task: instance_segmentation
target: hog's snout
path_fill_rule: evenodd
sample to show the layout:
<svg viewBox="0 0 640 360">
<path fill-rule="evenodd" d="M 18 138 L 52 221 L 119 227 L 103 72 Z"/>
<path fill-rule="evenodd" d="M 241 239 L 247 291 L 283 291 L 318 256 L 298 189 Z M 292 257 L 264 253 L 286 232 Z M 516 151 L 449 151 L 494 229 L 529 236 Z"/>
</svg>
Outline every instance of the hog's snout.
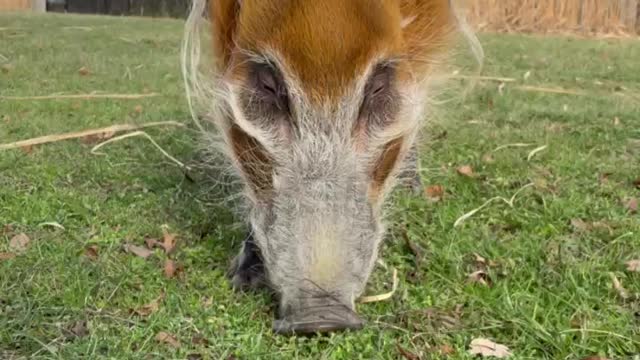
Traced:
<svg viewBox="0 0 640 360">
<path fill-rule="evenodd" d="M 364 325 L 364 321 L 351 309 L 347 306 L 336 302 L 329 298 L 315 299 L 299 309 L 287 311 L 281 318 L 274 321 L 273 328 L 274 332 L 285 335 L 304 335 L 321 334 L 349 330 L 360 330 Z"/>
</svg>

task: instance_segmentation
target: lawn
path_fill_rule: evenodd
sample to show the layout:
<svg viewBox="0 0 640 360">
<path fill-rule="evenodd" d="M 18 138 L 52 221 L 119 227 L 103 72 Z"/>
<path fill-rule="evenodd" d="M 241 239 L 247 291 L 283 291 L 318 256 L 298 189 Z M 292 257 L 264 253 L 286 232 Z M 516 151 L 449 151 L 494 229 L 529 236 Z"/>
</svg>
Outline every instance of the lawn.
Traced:
<svg viewBox="0 0 640 360">
<path fill-rule="evenodd" d="M 207 182 L 188 176 L 143 136 L 106 144 L 97 156 L 90 152 L 100 139 L 72 140 L 0 152 L 0 359 L 101 359 L 222 359 L 471 359 L 468 349 L 472 339 L 485 338 L 508 347 L 514 359 L 580 359 L 596 355 L 616 359 L 637 359 L 640 354 L 640 273 L 629 270 L 625 262 L 640 258 L 640 215 L 633 202 L 640 197 L 640 46 L 638 39 L 586 39 L 516 35 L 482 35 L 481 40 L 486 51 L 485 76 L 513 77 L 515 82 L 482 81 L 464 98 L 445 102 L 429 125 L 422 158 L 423 178 L 429 196 L 415 196 L 399 190 L 391 200 L 388 237 L 381 254 L 389 269 L 377 268 L 366 294 L 379 294 L 391 288 L 391 266 L 399 270 L 399 288 L 390 300 L 357 306 L 369 324 L 362 332 L 311 338 L 280 337 L 272 334 L 273 303 L 267 294 L 235 293 L 224 274 L 244 235 L 243 220 L 233 216 L 226 194 Z M 186 163 L 197 155 L 197 133 L 189 118 L 178 65 L 181 22 L 174 20 L 69 16 L 0 14 L 0 97 L 90 93 L 156 93 L 160 96 L 135 99 L 0 100 L 0 143 L 123 123 L 138 124 L 175 119 L 188 127 L 163 126 L 144 129 L 168 153 Z M 147 259 L 123 250 L 125 243 L 144 247 L 145 240 L 163 238 L 163 230 L 176 237 L 177 246 L 169 256 L 159 248 Z M 497 199 L 454 228 L 457 219 L 496 196 L 508 198 L 521 189 L 511 206 Z M 528 89 L 522 86 L 571 89 L 581 94 L 561 94 Z M 178 265 L 177 275 L 167 277 L 164 268 L 168 257 Z M 454 80 L 445 98 L 461 88 L 464 80 Z M 29 237 L 22 251 L 15 243 Z M 614 277 L 625 290 L 614 289 Z"/>
</svg>

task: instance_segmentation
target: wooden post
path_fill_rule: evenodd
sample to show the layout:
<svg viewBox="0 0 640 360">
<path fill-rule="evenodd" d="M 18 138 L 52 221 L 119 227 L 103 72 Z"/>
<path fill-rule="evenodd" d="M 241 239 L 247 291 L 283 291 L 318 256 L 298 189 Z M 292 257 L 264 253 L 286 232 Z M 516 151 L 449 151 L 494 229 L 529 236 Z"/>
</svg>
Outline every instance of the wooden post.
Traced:
<svg viewBox="0 0 640 360">
<path fill-rule="evenodd" d="M 31 0 L 31 3 L 32 11 L 38 13 L 42 13 L 46 12 L 46 0 Z"/>
</svg>

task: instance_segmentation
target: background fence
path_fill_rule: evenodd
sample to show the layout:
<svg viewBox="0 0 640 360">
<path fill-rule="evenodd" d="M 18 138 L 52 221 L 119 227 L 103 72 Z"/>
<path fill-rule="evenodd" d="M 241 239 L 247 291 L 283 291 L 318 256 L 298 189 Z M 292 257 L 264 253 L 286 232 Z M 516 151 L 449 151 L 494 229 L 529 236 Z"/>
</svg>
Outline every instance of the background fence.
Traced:
<svg viewBox="0 0 640 360">
<path fill-rule="evenodd" d="M 464 4 L 470 24 L 479 30 L 524 32 L 563 32 L 624 34 L 640 34 L 640 0 L 455 0 Z M 184 17 L 190 4 L 190 0 L 47 0 L 47 10 L 53 11 L 80 13 L 122 15 Z M 32 0 L 0 0 L 0 10 L 15 10 L 31 8 Z"/>
<path fill-rule="evenodd" d="M 470 23 L 479 29 L 498 31 L 533 32 L 559 32 L 563 31 L 585 33 L 640 33 L 640 13 L 639 0 L 467 0 L 465 3 L 468 11 L 467 15 Z"/>
<path fill-rule="evenodd" d="M 30 0 L 0 0 L 0 11 L 5 11 L 26 10 L 30 10 L 32 5 Z"/>
</svg>

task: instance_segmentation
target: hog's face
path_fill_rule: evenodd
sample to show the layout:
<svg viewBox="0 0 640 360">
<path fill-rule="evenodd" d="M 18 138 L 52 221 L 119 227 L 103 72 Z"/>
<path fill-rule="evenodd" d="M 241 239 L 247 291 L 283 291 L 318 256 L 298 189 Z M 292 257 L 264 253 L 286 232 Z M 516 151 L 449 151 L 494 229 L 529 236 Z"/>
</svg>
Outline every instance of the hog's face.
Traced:
<svg viewBox="0 0 640 360">
<path fill-rule="evenodd" d="M 376 259 L 383 232 L 381 207 L 412 144 L 425 110 L 428 79 L 452 29 L 453 16 L 447 0 L 242 0 L 212 0 L 210 10 L 222 107 L 224 116 L 218 123 L 228 145 L 228 151 L 245 183 L 251 206 L 250 225 L 269 285 L 278 293 L 280 301 L 279 330 L 296 332 L 359 327 L 361 322 L 354 313 L 354 303 L 363 291 Z"/>
</svg>

